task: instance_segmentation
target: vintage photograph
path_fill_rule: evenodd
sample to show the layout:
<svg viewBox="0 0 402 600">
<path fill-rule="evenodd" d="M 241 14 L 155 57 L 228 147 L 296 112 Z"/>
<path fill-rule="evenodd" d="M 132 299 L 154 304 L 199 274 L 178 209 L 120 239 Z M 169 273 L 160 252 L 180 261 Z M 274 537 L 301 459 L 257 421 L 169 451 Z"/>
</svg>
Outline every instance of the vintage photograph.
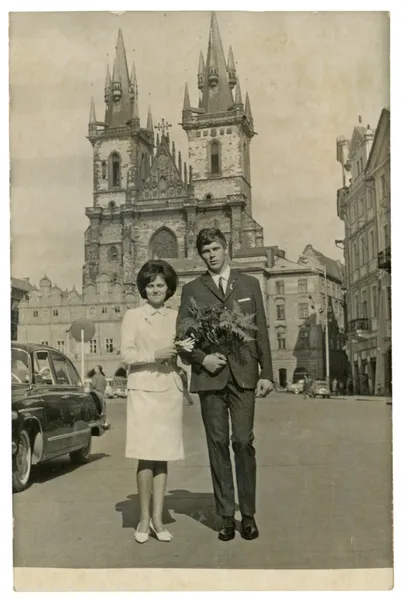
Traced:
<svg viewBox="0 0 402 600">
<path fill-rule="evenodd" d="M 385 12 L 41 12 L 10 13 L 11 322 L 13 559 L 16 591 L 103 589 L 98 580 L 79 579 L 81 573 L 137 570 L 131 589 L 156 589 L 147 573 L 212 570 L 202 589 L 255 589 L 258 573 L 275 572 L 285 572 L 305 571 L 304 589 L 309 586 L 308 572 L 359 572 L 360 581 L 370 589 L 369 573 L 388 573 L 385 587 L 391 589 L 393 560 L 390 122 L 389 14 Z M 173 584 L 159 574 L 157 589 L 184 589 L 182 583 Z M 39 588 L 29 579 L 39 569 L 41 574 Z"/>
</svg>

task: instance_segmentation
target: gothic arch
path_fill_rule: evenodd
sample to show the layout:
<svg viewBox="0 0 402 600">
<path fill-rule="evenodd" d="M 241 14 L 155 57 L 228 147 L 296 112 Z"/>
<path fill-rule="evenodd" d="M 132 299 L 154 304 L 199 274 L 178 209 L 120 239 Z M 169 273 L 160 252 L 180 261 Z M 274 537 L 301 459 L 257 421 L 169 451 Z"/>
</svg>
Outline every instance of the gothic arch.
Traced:
<svg viewBox="0 0 402 600">
<path fill-rule="evenodd" d="M 109 189 L 121 187 L 121 179 L 122 175 L 121 170 L 121 155 L 116 151 L 112 151 L 109 156 Z"/>
<path fill-rule="evenodd" d="M 153 235 L 150 241 L 150 256 L 154 259 L 160 258 L 161 259 L 178 258 L 178 245 L 176 235 L 169 229 L 165 227 L 162 227 Z"/>
</svg>

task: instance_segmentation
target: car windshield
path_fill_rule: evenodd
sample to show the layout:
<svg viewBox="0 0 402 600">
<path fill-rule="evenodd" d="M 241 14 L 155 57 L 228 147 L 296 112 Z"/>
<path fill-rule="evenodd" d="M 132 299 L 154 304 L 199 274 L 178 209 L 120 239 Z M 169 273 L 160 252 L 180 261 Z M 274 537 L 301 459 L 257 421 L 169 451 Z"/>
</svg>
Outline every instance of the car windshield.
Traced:
<svg viewBox="0 0 402 600">
<path fill-rule="evenodd" d="M 12 384 L 24 384 L 31 383 L 31 360 L 29 354 L 24 350 L 17 348 L 12 348 L 12 364 L 11 368 L 12 378 Z"/>
</svg>

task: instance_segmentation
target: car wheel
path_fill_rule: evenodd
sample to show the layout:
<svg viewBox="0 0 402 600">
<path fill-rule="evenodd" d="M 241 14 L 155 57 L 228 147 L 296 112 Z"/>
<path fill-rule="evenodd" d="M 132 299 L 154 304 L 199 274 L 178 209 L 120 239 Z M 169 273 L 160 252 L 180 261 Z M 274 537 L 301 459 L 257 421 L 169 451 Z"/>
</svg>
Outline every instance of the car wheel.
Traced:
<svg viewBox="0 0 402 600">
<path fill-rule="evenodd" d="M 299 390 L 295 389 L 294 392 L 294 394 L 299 394 Z"/>
<path fill-rule="evenodd" d="M 30 478 L 32 463 L 32 452 L 31 443 L 28 432 L 25 429 L 21 431 L 19 441 L 17 453 L 13 460 L 12 484 L 14 492 L 20 492 L 26 489 Z"/>
<path fill-rule="evenodd" d="M 92 440 L 92 435 L 90 435 L 88 443 L 86 446 L 78 450 L 69 453 L 70 457 L 72 463 L 77 465 L 82 464 L 86 464 L 89 460 L 91 454 Z"/>
</svg>

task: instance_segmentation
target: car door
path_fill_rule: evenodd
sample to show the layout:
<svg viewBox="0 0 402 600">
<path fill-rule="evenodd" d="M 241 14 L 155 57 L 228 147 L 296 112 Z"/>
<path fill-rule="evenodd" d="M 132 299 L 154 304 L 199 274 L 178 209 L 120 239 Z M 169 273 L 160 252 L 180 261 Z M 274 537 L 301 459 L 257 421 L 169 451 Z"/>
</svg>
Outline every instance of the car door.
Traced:
<svg viewBox="0 0 402 600">
<path fill-rule="evenodd" d="M 90 419 L 85 419 L 85 411 L 86 395 L 74 367 L 67 357 L 61 353 L 51 350 L 50 355 L 53 368 L 55 375 L 57 389 L 60 391 L 65 416 L 66 430 L 64 437 L 64 450 L 68 452 L 86 445 L 91 434 L 87 421 Z"/>
<path fill-rule="evenodd" d="M 34 358 L 35 374 L 35 380 L 37 392 L 43 398 L 44 412 L 44 426 L 43 433 L 44 437 L 45 453 L 47 457 L 59 455 L 67 452 L 68 440 L 72 431 L 72 421 L 70 413 L 68 386 L 60 385 L 57 378 L 50 356 L 50 350 L 46 349 L 35 350 Z"/>
</svg>

